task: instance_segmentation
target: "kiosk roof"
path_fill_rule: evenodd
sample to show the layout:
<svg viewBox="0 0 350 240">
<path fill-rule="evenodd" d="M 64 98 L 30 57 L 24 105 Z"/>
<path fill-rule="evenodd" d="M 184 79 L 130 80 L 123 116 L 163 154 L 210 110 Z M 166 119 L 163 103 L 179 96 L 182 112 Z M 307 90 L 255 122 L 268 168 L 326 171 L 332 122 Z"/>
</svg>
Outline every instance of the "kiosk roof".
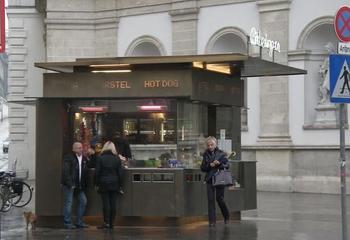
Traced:
<svg viewBox="0 0 350 240">
<path fill-rule="evenodd" d="M 225 72 L 229 72 L 234 67 L 241 66 L 241 77 L 275 76 L 307 74 L 306 70 L 291 67 L 277 63 L 268 61 L 257 57 L 253 57 L 238 53 L 233 53 L 231 54 L 192 55 L 164 56 L 121 57 L 109 58 L 85 58 L 77 59 L 73 62 L 53 62 L 35 63 L 35 66 L 41 68 L 48 70 L 65 73 L 75 72 L 79 68 L 88 68 L 95 67 L 97 68 L 107 66 L 110 68 L 128 65 L 127 66 L 133 67 L 141 65 L 157 65 L 166 66 L 183 64 L 184 67 L 190 64 L 201 66 L 208 70 L 216 69 Z M 212 65 L 213 69 L 209 69 Z"/>
</svg>

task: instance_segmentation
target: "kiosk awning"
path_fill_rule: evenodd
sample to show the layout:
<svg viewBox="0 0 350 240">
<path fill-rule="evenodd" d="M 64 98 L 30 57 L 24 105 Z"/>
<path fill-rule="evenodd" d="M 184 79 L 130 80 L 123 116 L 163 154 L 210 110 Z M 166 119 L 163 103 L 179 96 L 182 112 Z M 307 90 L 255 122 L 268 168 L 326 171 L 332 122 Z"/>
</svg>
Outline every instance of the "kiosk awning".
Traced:
<svg viewBox="0 0 350 240">
<path fill-rule="evenodd" d="M 92 58 L 78 59 L 74 62 L 57 62 L 35 63 L 35 66 L 44 69 L 63 73 L 82 72 L 116 72 L 131 71 L 140 67 L 154 65 L 152 66 L 157 66 L 158 69 L 164 67 L 168 68 L 172 65 L 182 68 L 187 68 L 190 66 L 197 68 L 202 68 L 207 70 L 229 74 L 235 74 L 239 69 L 242 77 L 276 76 L 306 74 L 308 71 L 276 63 L 238 53 L 234 53 L 232 54 L 195 55 L 165 56 L 129 57 L 101 58 Z"/>
</svg>

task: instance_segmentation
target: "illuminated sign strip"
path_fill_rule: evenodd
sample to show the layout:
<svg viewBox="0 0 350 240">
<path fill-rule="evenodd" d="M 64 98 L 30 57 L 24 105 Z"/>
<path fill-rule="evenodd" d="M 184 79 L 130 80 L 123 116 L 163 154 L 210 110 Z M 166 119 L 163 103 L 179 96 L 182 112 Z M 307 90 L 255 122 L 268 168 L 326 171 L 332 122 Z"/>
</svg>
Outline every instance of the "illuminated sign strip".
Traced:
<svg viewBox="0 0 350 240">
<path fill-rule="evenodd" d="M 187 99 L 195 101 L 202 101 L 210 103 L 240 106 L 242 105 L 242 82 L 239 77 L 234 77 L 224 74 L 219 74 L 213 71 L 201 71 L 194 69 L 177 70 L 172 70 L 134 71 L 126 75 L 112 74 L 98 74 L 82 72 L 70 73 L 66 74 L 48 73 L 44 74 L 43 92 L 44 98 L 111 98 L 115 99 L 146 98 L 176 98 Z M 149 104 L 145 103 L 139 105 L 137 111 L 161 112 L 166 111 L 166 105 L 160 104 Z M 86 110 L 95 111 L 100 109 L 83 108 Z M 93 107 L 91 106 L 81 106 L 84 107 Z M 97 108 L 102 106 L 93 106 Z"/>
</svg>

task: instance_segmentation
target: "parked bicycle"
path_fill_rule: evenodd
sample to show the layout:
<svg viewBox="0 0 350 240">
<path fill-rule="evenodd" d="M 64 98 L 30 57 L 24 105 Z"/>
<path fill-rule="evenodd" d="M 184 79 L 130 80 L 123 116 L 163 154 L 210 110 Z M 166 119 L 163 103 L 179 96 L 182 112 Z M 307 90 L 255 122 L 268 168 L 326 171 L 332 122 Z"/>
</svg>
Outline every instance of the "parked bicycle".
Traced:
<svg viewBox="0 0 350 240">
<path fill-rule="evenodd" d="M 16 178 L 16 174 L 12 172 L 0 172 L 0 212 L 6 212 L 10 210 L 12 206 L 19 207 L 23 207 L 27 205 L 31 201 L 32 197 L 33 188 L 31 187 L 20 178 Z"/>
</svg>

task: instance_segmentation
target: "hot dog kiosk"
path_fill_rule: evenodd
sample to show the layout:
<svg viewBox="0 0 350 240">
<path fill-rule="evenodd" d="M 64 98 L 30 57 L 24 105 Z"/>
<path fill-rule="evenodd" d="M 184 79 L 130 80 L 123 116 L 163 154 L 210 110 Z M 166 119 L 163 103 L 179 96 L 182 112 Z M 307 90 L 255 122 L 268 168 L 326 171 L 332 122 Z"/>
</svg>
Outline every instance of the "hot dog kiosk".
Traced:
<svg viewBox="0 0 350 240">
<path fill-rule="evenodd" d="M 226 191 L 225 198 L 233 219 L 240 219 L 241 210 L 256 209 L 256 162 L 241 159 L 240 142 L 241 130 L 240 109 L 243 105 L 244 90 L 242 77 L 305 74 L 305 71 L 240 54 L 222 54 L 216 55 L 141 57 L 78 59 L 74 62 L 35 63 L 36 67 L 54 71 L 49 73 L 44 73 L 43 96 L 37 100 L 36 198 L 36 210 L 40 225 L 50 226 L 61 224 L 63 204 L 60 182 L 63 155 L 71 150 L 71 146 L 74 141 L 81 141 L 85 149 L 92 146 L 98 151 L 104 142 L 117 131 L 131 144 L 132 156 L 124 180 L 124 194 L 118 198 L 117 211 L 119 224 L 127 223 L 129 219 L 161 219 L 178 223 L 200 218 L 207 214 L 206 189 L 203 183 L 204 176 L 199 169 L 205 136 L 216 136 L 219 140 L 219 146 L 228 153 L 233 152 L 237 153 L 231 164 L 231 169 L 238 183 L 234 191 Z M 88 196 L 87 219 L 102 215 L 101 201 L 93 186 L 93 169 L 91 169 Z"/>
</svg>

